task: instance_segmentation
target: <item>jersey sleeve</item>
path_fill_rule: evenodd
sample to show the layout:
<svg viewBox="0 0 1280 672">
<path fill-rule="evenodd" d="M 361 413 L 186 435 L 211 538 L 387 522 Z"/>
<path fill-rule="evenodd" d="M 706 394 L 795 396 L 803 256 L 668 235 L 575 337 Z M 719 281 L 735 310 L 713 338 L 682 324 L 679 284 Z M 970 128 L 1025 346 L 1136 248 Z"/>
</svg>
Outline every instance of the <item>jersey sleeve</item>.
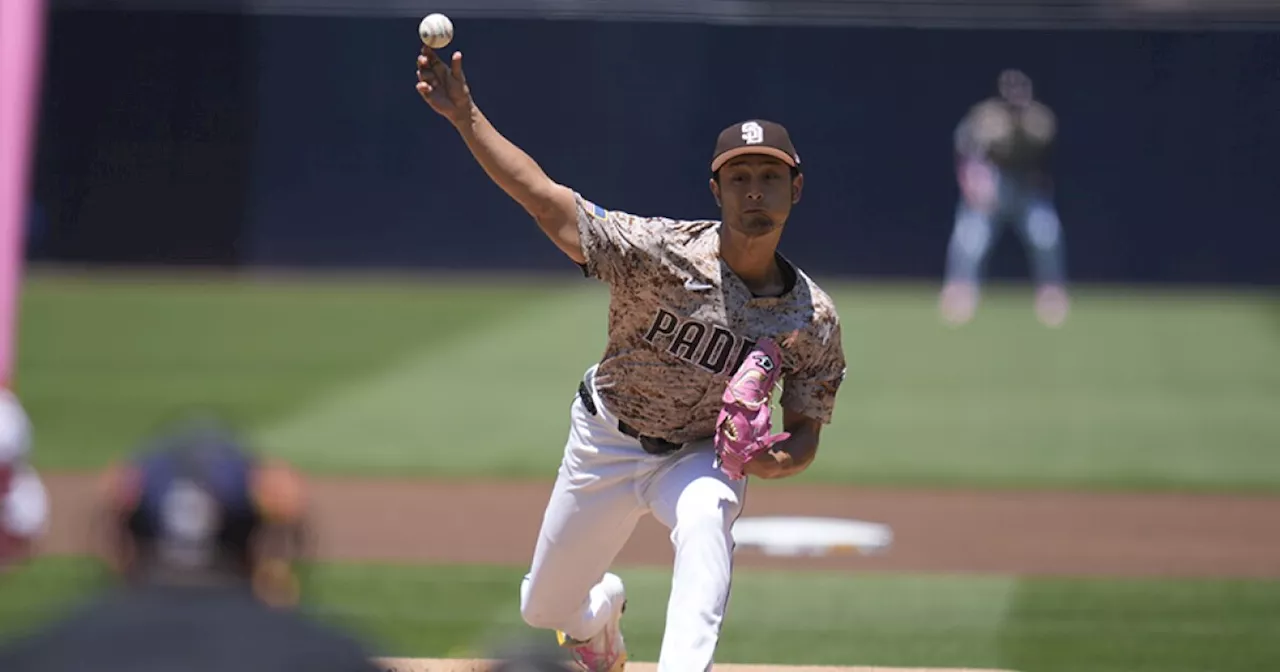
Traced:
<svg viewBox="0 0 1280 672">
<path fill-rule="evenodd" d="M 622 211 L 608 210 L 575 193 L 577 205 L 579 241 L 586 261 L 582 266 L 584 274 L 610 284 L 624 284 L 659 256 L 669 232 L 661 219 L 639 217 Z"/>
<path fill-rule="evenodd" d="M 797 367 L 783 380 L 783 392 L 780 402 L 784 409 L 799 413 L 828 425 L 832 420 L 837 393 L 846 376 L 846 363 L 841 338 L 841 329 L 838 322 L 833 322 L 823 334 L 811 337 L 798 358 Z"/>
</svg>

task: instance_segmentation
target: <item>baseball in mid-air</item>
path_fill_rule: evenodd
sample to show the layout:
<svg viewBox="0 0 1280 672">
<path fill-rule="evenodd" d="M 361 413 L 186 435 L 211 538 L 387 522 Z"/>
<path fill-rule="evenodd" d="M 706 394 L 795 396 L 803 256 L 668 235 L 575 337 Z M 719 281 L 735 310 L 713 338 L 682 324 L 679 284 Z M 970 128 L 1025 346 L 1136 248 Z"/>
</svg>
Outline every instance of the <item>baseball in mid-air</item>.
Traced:
<svg viewBox="0 0 1280 672">
<path fill-rule="evenodd" d="M 451 42 L 453 35 L 453 24 L 448 17 L 440 13 L 432 13 L 423 18 L 419 25 L 419 34 L 423 43 L 433 49 L 445 47 Z"/>
</svg>

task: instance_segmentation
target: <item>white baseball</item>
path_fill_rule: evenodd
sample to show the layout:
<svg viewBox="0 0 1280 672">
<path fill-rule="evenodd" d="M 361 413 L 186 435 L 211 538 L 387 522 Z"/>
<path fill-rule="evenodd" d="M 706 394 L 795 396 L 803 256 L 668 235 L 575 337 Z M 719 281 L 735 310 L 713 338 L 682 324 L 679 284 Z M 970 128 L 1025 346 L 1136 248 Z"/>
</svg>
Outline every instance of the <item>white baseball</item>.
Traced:
<svg viewBox="0 0 1280 672">
<path fill-rule="evenodd" d="M 419 25 L 419 34 L 423 43 L 429 47 L 435 49 L 445 47 L 451 42 L 453 35 L 453 25 L 450 19 L 442 13 L 432 13 L 423 18 Z"/>
</svg>

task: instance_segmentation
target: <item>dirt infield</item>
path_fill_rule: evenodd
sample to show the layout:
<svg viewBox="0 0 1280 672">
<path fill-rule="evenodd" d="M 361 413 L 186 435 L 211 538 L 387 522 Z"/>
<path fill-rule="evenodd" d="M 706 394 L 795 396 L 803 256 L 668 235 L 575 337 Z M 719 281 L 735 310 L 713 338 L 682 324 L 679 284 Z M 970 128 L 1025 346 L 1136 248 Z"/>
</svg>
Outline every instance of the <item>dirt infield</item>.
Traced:
<svg viewBox="0 0 1280 672">
<path fill-rule="evenodd" d="M 1273 533 L 1280 516 L 1280 497 L 1258 497 L 1160 494 L 1085 494 L 1046 492 L 940 491 L 751 483 L 743 516 L 778 515 L 833 516 L 887 523 L 896 537 L 887 554 L 869 557 L 846 555 L 818 558 L 774 558 L 743 550 L 735 561 L 738 567 L 896 571 L 996 572 L 1024 574 L 1203 577 L 1207 576 L 1280 577 L 1280 536 Z M 312 484 L 319 557 L 336 560 L 430 563 L 489 563 L 521 565 L 529 560 L 551 483 L 315 478 Z M 92 475 L 47 474 L 53 508 L 51 531 L 42 551 L 53 555 L 88 551 L 87 516 L 92 503 Z M 617 560 L 619 564 L 671 566 L 672 552 L 666 529 L 646 516 Z"/>
</svg>

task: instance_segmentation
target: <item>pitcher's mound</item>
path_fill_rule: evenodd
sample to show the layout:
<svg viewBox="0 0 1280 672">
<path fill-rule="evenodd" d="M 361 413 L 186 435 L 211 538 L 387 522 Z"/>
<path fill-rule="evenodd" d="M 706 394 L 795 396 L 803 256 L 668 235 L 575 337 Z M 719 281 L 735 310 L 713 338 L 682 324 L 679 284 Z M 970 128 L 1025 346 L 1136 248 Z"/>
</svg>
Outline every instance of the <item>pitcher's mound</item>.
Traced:
<svg viewBox="0 0 1280 672">
<path fill-rule="evenodd" d="M 931 672 L 1012 672 L 1003 670 L 983 670 L 967 668 L 915 668 L 804 666 L 729 664 L 718 664 L 714 669 L 718 672 Z M 463 659 L 429 659 L 383 658 L 378 660 L 379 666 L 385 672 L 488 672 L 491 662 L 485 660 Z M 627 667 L 628 672 L 656 672 L 656 663 L 630 662 Z"/>
</svg>

